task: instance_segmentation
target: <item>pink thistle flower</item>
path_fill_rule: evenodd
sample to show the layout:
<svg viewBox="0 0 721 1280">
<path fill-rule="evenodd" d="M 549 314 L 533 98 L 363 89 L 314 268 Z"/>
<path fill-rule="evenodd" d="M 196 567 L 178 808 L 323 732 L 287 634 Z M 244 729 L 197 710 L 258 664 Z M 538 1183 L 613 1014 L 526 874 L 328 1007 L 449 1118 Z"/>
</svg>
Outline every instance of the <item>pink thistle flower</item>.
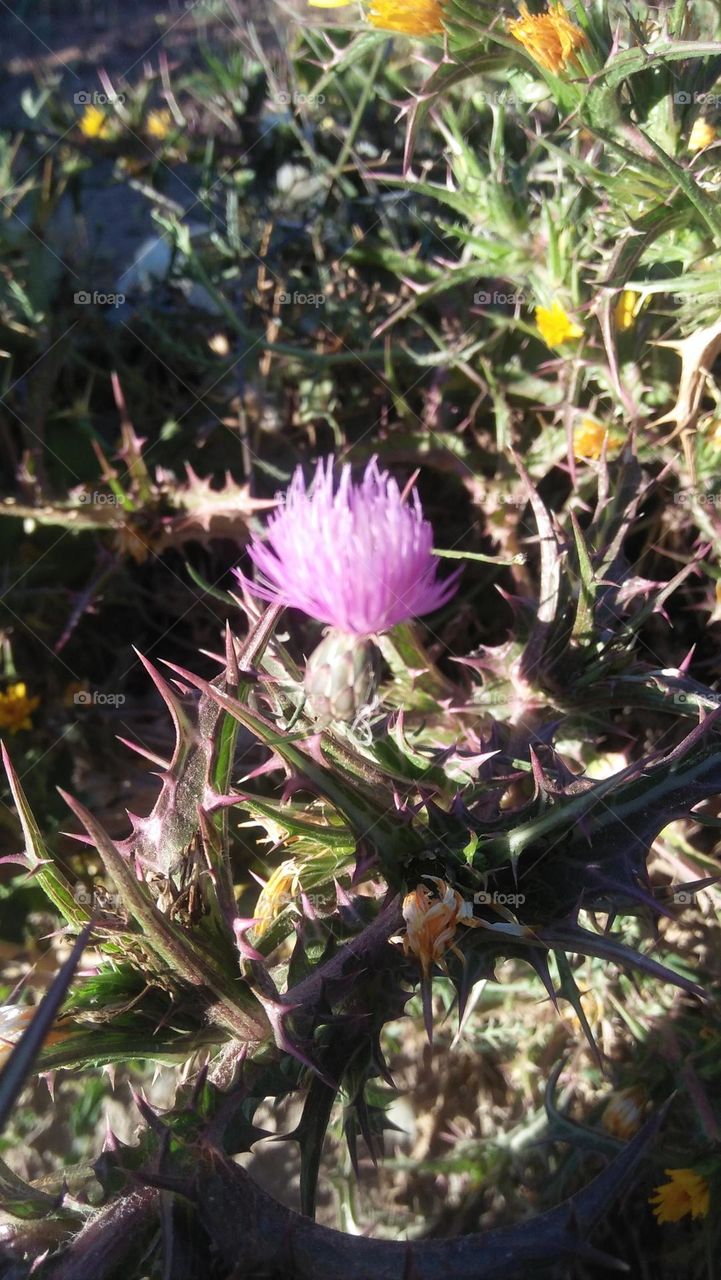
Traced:
<svg viewBox="0 0 721 1280">
<path fill-rule="evenodd" d="M 433 535 L 430 523 L 424 518 L 418 493 L 414 491 L 410 501 L 405 501 L 395 480 L 372 458 L 360 483 L 352 481 L 350 465 L 343 466 L 337 486 L 333 458 L 318 461 L 312 487 L 308 492 L 301 468 L 295 470 L 282 507 L 269 518 L 265 542 L 253 539 L 247 551 L 262 576 L 261 582 L 249 582 L 239 569 L 235 571 L 242 584 L 255 595 L 274 603 L 293 607 L 351 637 L 366 638 L 387 631 L 403 621 L 432 612 L 447 602 L 457 590 L 459 570 L 443 581 L 437 579 L 437 559 L 432 555 Z"/>
</svg>

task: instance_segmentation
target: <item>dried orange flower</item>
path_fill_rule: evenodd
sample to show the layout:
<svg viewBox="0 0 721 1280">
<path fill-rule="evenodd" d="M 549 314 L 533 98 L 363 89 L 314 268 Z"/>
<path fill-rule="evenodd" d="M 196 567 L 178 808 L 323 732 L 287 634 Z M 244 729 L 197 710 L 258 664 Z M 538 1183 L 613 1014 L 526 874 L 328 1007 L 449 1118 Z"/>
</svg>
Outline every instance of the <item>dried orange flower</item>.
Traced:
<svg viewBox="0 0 721 1280">
<path fill-rule="evenodd" d="M 708 1214 L 710 1202 L 710 1190 L 707 1180 L 691 1168 L 665 1169 L 670 1181 L 657 1187 L 649 1202 L 659 1223 L 676 1222 L 688 1214 L 693 1218 L 704 1217 Z"/>
<path fill-rule="evenodd" d="M 425 977 L 433 964 L 443 964 L 443 955 L 448 949 L 461 956 L 454 942 L 456 927 L 460 924 L 473 927 L 481 923 L 474 919 L 472 904 L 464 899 L 460 893 L 447 885 L 442 879 L 429 876 L 436 886 L 437 898 L 433 897 L 432 890 L 421 884 L 404 898 L 402 909 L 407 931 L 402 938 L 405 954 L 412 952 L 420 961 Z"/>
<path fill-rule="evenodd" d="M 601 1124 L 606 1132 L 619 1139 L 626 1140 L 633 1136 L 641 1126 L 644 1108 L 648 1098 L 645 1091 L 641 1086 L 631 1086 L 613 1093 L 607 1103 L 601 1116 Z"/>
<path fill-rule="evenodd" d="M 576 61 L 578 51 L 589 47 L 589 42 L 584 32 L 570 21 L 562 3 L 558 2 L 551 5 L 547 11 L 536 15 L 531 15 L 526 4 L 522 3 L 519 8 L 520 18 L 507 22 L 507 30 L 542 67 L 555 74 L 567 69 L 570 63 Z"/>
</svg>

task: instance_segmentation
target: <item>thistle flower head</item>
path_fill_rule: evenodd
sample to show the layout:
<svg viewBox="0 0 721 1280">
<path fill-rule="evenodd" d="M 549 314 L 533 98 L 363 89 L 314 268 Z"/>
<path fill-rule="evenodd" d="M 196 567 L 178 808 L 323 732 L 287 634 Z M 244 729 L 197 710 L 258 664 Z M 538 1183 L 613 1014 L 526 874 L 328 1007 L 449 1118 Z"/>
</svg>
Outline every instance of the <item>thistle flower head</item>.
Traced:
<svg viewBox="0 0 721 1280">
<path fill-rule="evenodd" d="M 424 519 L 418 494 L 405 501 L 395 480 L 372 459 L 360 483 L 353 482 L 348 464 L 342 468 L 337 484 L 333 458 L 318 461 L 312 488 L 308 492 L 301 468 L 296 469 L 281 509 L 270 517 L 265 542 L 253 538 L 248 553 L 263 579 L 258 583 L 249 583 L 238 569 L 236 573 L 247 589 L 265 600 L 299 609 L 349 636 L 366 637 L 387 631 L 401 622 L 433 611 L 446 603 L 456 590 L 458 573 L 441 582 L 437 578 L 437 562 L 432 553 L 433 534 L 429 522 Z"/>
<path fill-rule="evenodd" d="M 437 895 L 435 899 L 431 890 L 424 885 L 419 885 L 404 898 L 402 910 L 407 929 L 402 939 L 405 953 L 413 953 L 418 959 L 426 976 L 434 963 L 442 963 L 443 954 L 449 948 L 459 955 L 454 943 L 457 925 L 461 924 L 473 927 L 480 923 L 474 919 L 472 904 L 464 899 L 461 894 L 438 877 L 427 877 L 435 883 Z"/>
<path fill-rule="evenodd" d="M 566 70 L 570 63 L 577 60 L 577 51 L 590 47 L 585 33 L 570 20 L 562 3 L 558 2 L 551 5 L 547 11 L 536 15 L 530 13 L 526 4 L 522 3 L 519 8 L 520 18 L 507 22 L 507 30 L 542 67 L 555 74 Z"/>
<path fill-rule="evenodd" d="M 670 1181 L 657 1187 L 649 1202 L 659 1223 L 676 1222 L 689 1213 L 692 1218 L 705 1217 L 708 1213 L 710 1205 L 710 1189 L 707 1180 L 700 1174 L 690 1168 L 665 1169 Z"/>
</svg>

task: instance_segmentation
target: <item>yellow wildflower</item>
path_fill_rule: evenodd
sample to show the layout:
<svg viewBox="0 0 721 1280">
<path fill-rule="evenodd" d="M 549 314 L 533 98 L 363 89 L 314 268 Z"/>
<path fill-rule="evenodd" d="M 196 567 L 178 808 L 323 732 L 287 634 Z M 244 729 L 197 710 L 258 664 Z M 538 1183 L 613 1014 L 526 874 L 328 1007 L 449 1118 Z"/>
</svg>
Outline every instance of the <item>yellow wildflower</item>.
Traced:
<svg viewBox="0 0 721 1280">
<path fill-rule="evenodd" d="M 20 682 L 8 686 L 6 690 L 0 694 L 0 728 L 9 729 L 13 735 L 19 730 L 32 730 L 31 714 L 40 703 L 40 696 L 28 697 L 25 682 Z"/>
<path fill-rule="evenodd" d="M 709 426 L 707 434 L 708 443 L 715 449 L 721 449 L 721 420 L 715 418 Z"/>
<path fill-rule="evenodd" d="M 173 124 L 173 118 L 171 113 L 167 108 L 150 110 L 145 122 L 145 128 L 148 135 L 157 140 L 164 140 L 167 136 L 171 129 Z"/>
<path fill-rule="evenodd" d="M 542 338 L 549 347 L 556 347 L 568 341 L 580 339 L 583 335 L 583 329 L 570 318 L 558 300 L 554 300 L 550 308 L 538 306 L 535 311 L 535 321 Z"/>
<path fill-rule="evenodd" d="M 442 34 L 443 29 L 441 0 L 372 0 L 366 14 L 367 20 L 375 27 L 412 36 L 428 36 Z"/>
<path fill-rule="evenodd" d="M 526 4 L 522 3 L 519 8 L 520 18 L 507 22 L 507 30 L 542 67 L 555 74 L 565 70 L 571 62 L 577 62 L 577 52 L 590 46 L 584 32 L 569 20 L 566 10 L 562 3 L 558 2 L 551 5 L 545 12 L 535 15 L 530 14 Z"/>
<path fill-rule="evenodd" d="M 717 140 L 717 134 L 715 129 L 706 119 L 699 117 L 695 121 L 688 139 L 687 148 L 690 152 L 697 152 L 707 147 Z"/>
<path fill-rule="evenodd" d="M 428 876 L 435 884 L 438 897 L 434 898 L 430 889 L 423 885 L 418 885 L 416 889 L 405 896 L 402 909 L 407 931 L 402 938 L 405 955 L 411 952 L 419 959 L 425 977 L 429 973 L 431 966 L 437 963 L 443 965 L 442 955 L 449 948 L 457 955 L 461 954 L 453 943 L 457 925 L 479 926 L 481 922 L 474 919 L 472 905 L 440 878 Z"/>
<path fill-rule="evenodd" d="M 111 135 L 111 129 L 109 121 L 105 113 L 98 106 L 88 104 L 79 120 L 79 128 L 84 137 L 91 139 L 97 138 L 104 139 Z"/>
<path fill-rule="evenodd" d="M 275 869 L 261 891 L 253 914 L 256 922 L 253 928 L 256 937 L 262 936 L 280 913 L 298 894 L 300 889 L 299 870 L 295 860 L 290 859 L 284 862 Z"/>
<path fill-rule="evenodd" d="M 573 449 L 575 457 L 581 459 L 600 459 L 605 441 L 607 447 L 607 453 L 614 451 L 624 443 L 624 437 L 619 433 L 610 431 L 608 427 L 590 417 L 584 417 L 573 433 Z"/>
<path fill-rule="evenodd" d="M 664 1170 L 671 1180 L 657 1187 L 648 1202 L 654 1206 L 654 1213 L 659 1223 L 676 1222 L 689 1213 L 693 1218 L 704 1217 L 708 1214 L 710 1201 L 710 1191 L 708 1183 L 704 1177 L 690 1168 Z"/>
<path fill-rule="evenodd" d="M 640 1086 L 630 1086 L 612 1094 L 601 1116 L 601 1124 L 606 1132 L 619 1139 L 626 1140 L 633 1136 L 641 1126 L 644 1106 L 647 1101 L 645 1090 Z"/>
<path fill-rule="evenodd" d="M 649 299 L 633 290 L 623 289 L 620 294 L 614 308 L 614 321 L 616 330 L 623 333 L 632 327 L 641 310 L 647 303 Z"/>
</svg>

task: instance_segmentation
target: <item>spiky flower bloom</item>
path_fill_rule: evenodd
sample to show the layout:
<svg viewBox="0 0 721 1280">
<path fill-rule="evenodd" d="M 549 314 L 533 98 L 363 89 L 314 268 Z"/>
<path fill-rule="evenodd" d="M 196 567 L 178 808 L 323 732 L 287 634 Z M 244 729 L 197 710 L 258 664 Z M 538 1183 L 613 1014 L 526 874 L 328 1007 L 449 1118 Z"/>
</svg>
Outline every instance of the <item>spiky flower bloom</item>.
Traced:
<svg viewBox="0 0 721 1280">
<path fill-rule="evenodd" d="M 312 486 L 308 491 L 301 467 L 293 475 L 283 506 L 269 519 L 265 542 L 253 537 L 248 553 L 262 576 L 259 582 L 249 583 L 238 569 L 235 574 L 249 591 L 271 602 L 299 609 L 332 628 L 308 664 L 305 685 L 312 711 L 326 724 L 334 720 L 353 721 L 369 700 L 374 684 L 370 639 L 411 618 L 434 611 L 449 600 L 457 588 L 458 572 L 438 580 L 431 525 L 424 518 L 417 492 L 406 502 L 395 480 L 372 458 L 360 483 L 353 482 L 348 464 L 336 476 L 333 457 L 318 461 Z"/>
<path fill-rule="evenodd" d="M 507 22 L 507 30 L 524 48 L 539 65 L 554 74 L 566 71 L 571 63 L 576 62 L 579 50 L 589 48 L 589 42 L 584 32 L 569 20 L 565 7 L 559 2 L 551 5 L 547 11 L 536 15 L 531 15 L 526 4 L 522 3 L 519 8 L 520 18 Z"/>
<path fill-rule="evenodd" d="M 27 688 L 24 682 L 19 682 L 8 686 L 4 692 L 0 692 L 0 728 L 7 729 L 13 734 L 20 730 L 28 730 L 32 729 L 31 713 L 36 709 L 40 702 L 39 696 L 27 697 Z"/>
<path fill-rule="evenodd" d="M 241 582 L 262 599 L 298 609 L 348 635 L 365 638 L 388 631 L 398 623 L 433 611 L 447 602 L 456 590 L 458 573 L 441 582 L 437 578 L 437 561 L 432 554 L 433 536 L 430 524 L 424 519 L 418 494 L 405 501 L 395 480 L 372 459 L 360 484 L 352 481 L 350 466 L 343 466 L 337 484 L 333 458 L 318 461 L 312 488 L 308 492 L 301 468 L 296 469 L 281 509 L 270 517 L 264 543 L 254 537 L 248 549 L 252 561 L 263 576 L 261 582 L 249 584 L 237 570 Z"/>
<path fill-rule="evenodd" d="M 657 1187 L 648 1202 L 654 1207 L 653 1211 L 659 1223 L 676 1222 L 688 1214 L 693 1218 L 704 1217 L 708 1214 L 710 1203 L 710 1190 L 707 1180 L 700 1174 L 689 1168 L 665 1169 L 670 1181 Z"/>
<path fill-rule="evenodd" d="M 366 14 L 368 21 L 374 26 L 381 29 L 419 37 L 435 35 L 443 33 L 442 6 L 439 0 L 373 0 Z"/>
<path fill-rule="evenodd" d="M 555 347 L 569 341 L 580 339 L 583 335 L 583 329 L 570 318 L 559 301 L 555 299 L 550 308 L 540 306 L 535 309 L 535 320 L 540 334 L 545 343 L 550 347 Z"/>
<path fill-rule="evenodd" d="M 413 953 L 420 962 L 425 978 L 433 964 L 443 964 L 443 955 L 449 949 L 460 956 L 454 940 L 458 924 L 473 927 L 481 923 L 473 918 L 472 904 L 440 878 L 429 876 L 436 886 L 437 898 L 433 897 L 432 891 L 426 886 L 421 884 L 404 898 L 402 910 L 407 930 L 402 937 L 403 947 L 406 954 Z"/>
</svg>

